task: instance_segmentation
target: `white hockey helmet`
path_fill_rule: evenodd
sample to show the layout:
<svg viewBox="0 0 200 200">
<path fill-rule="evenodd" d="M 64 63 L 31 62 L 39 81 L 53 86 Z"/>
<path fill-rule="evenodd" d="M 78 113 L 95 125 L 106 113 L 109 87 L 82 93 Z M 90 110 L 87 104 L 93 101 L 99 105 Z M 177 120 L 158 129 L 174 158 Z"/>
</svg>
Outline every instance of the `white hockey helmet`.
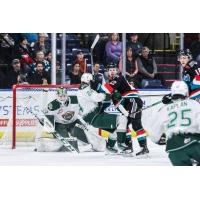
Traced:
<svg viewBox="0 0 200 200">
<path fill-rule="evenodd" d="M 93 79 L 93 78 L 92 74 L 88 73 L 84 73 L 81 77 L 81 83 L 83 83 L 90 84 L 90 83 Z"/>
<path fill-rule="evenodd" d="M 173 83 L 171 87 L 171 92 L 172 96 L 178 94 L 184 96 L 189 96 L 189 93 L 187 84 L 183 81 L 177 81 L 173 82 Z"/>
</svg>

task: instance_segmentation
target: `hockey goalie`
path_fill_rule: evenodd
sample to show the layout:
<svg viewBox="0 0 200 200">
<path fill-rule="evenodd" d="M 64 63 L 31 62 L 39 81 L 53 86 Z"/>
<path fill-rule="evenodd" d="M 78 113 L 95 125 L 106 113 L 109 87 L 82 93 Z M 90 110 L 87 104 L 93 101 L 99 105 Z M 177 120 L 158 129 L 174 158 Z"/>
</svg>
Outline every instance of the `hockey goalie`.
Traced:
<svg viewBox="0 0 200 200">
<path fill-rule="evenodd" d="M 43 125 L 44 130 L 48 132 L 50 134 L 54 132 L 56 132 L 63 138 L 71 138 L 68 142 L 76 148 L 78 148 L 78 146 L 76 138 L 72 138 L 71 135 L 70 135 L 77 120 L 77 116 L 79 112 L 79 108 L 77 102 L 77 100 L 72 97 L 68 96 L 67 91 L 63 88 L 58 88 L 56 92 L 57 98 L 50 102 L 47 106 L 43 111 L 43 112 L 45 116 L 43 120 L 44 121 Z M 63 142 L 58 139 L 54 137 L 47 137 L 49 138 L 42 137 L 38 136 L 40 137 L 36 137 L 36 151 L 68 151 L 64 145 L 63 146 Z M 51 128 L 47 127 L 45 121 L 49 121 L 52 125 Z"/>
<path fill-rule="evenodd" d="M 87 124 L 82 118 L 81 110 L 77 100 L 77 96 L 68 96 L 66 89 L 60 87 L 57 91 L 57 98 L 50 102 L 47 106 L 43 111 L 44 115 L 45 115 L 42 124 L 44 128 L 48 133 L 53 135 L 55 137 L 51 138 L 37 137 L 36 140 L 36 146 L 35 150 L 40 152 L 43 151 L 49 152 L 56 151 L 54 152 L 63 151 L 70 151 L 74 149 L 79 152 L 78 144 L 88 145 L 87 151 L 89 148 L 98 151 L 104 151 L 106 144 L 105 139 L 98 135 L 98 129 L 96 129 L 92 126 Z M 77 139 L 77 134 L 74 138 L 74 131 L 75 127 L 79 127 L 81 134 L 78 135 L 78 142 Z M 72 149 L 68 149 L 64 143 L 64 142 L 68 142 Z"/>
</svg>

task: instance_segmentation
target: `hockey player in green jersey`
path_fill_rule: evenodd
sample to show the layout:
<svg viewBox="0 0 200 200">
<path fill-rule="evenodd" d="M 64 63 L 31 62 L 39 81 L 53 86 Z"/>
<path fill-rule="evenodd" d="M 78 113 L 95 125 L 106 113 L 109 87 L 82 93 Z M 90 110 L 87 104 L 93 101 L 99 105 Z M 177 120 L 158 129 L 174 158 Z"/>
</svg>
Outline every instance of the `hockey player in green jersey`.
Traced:
<svg viewBox="0 0 200 200">
<path fill-rule="evenodd" d="M 90 84 L 93 79 L 92 74 L 86 73 L 84 73 L 81 78 L 81 87 L 79 91 L 77 93 L 78 102 L 80 107 L 80 112 L 82 119 L 91 125 L 96 128 L 97 132 L 99 127 L 100 128 L 108 131 L 111 132 L 111 136 L 118 139 L 118 143 L 122 143 L 120 135 L 124 135 L 126 133 L 126 129 L 127 119 L 125 116 L 119 116 L 112 114 L 105 113 L 100 104 L 105 100 L 110 99 L 110 94 L 101 93 L 95 92 L 97 91 L 92 90 Z M 113 144 L 112 148 L 109 148 L 109 153 L 117 153 L 118 149 Z M 80 134 L 80 131 L 76 131 L 76 136 L 79 138 L 78 134 Z M 113 139 L 115 145 L 115 138 L 114 140 Z"/>
<path fill-rule="evenodd" d="M 77 121 L 77 117 L 79 112 L 79 109 L 76 98 L 72 96 L 68 96 L 67 92 L 65 88 L 58 88 L 56 91 L 57 98 L 50 102 L 47 106 L 43 111 L 43 112 L 52 123 L 53 125 L 54 123 L 55 130 L 58 134 L 65 138 L 69 138 L 72 131 Z M 40 137 L 36 139 L 36 149 L 39 151 L 61 151 L 65 150 L 61 142 L 56 139 L 52 139 Z M 77 148 L 77 142 L 76 142 L 72 145 L 76 145 Z"/>
<path fill-rule="evenodd" d="M 172 98 L 172 102 L 166 105 L 159 110 L 152 122 L 152 126 L 149 132 L 151 137 L 153 141 L 158 142 L 161 135 L 165 132 L 167 136 L 166 150 L 169 154 L 169 158 L 172 164 L 176 166 L 185 166 L 200 165 L 200 107 L 198 102 L 194 100 L 187 98 L 189 94 L 188 89 L 186 83 L 182 81 L 175 81 L 172 85 L 171 90 Z"/>
</svg>

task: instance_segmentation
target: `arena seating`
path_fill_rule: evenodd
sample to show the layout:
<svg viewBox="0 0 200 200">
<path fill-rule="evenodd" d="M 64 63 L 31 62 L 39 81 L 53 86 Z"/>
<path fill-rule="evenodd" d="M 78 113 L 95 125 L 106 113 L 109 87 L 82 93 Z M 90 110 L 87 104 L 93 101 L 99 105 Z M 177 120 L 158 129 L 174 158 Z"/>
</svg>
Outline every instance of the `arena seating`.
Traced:
<svg viewBox="0 0 200 200">
<path fill-rule="evenodd" d="M 157 55 L 154 57 L 156 61 L 158 69 L 158 73 L 162 74 L 164 78 L 166 81 L 167 87 L 169 88 L 173 82 L 173 81 L 178 79 L 179 77 L 179 67 L 177 63 L 177 61 L 176 54 L 173 52 L 168 53 L 164 52 L 160 52 L 155 54 Z"/>
</svg>

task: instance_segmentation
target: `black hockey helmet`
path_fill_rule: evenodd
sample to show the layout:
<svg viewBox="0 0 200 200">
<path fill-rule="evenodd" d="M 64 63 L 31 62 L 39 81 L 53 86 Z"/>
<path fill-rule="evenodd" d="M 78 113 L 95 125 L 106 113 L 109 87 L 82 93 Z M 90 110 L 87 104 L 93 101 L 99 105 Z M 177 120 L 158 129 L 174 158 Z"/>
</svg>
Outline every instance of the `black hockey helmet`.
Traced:
<svg viewBox="0 0 200 200">
<path fill-rule="evenodd" d="M 117 64 L 112 62 L 113 63 L 109 63 L 107 66 L 107 69 L 113 68 L 117 68 Z"/>
<path fill-rule="evenodd" d="M 183 50 L 179 50 L 178 53 L 178 58 L 180 58 L 180 56 L 188 56 L 189 59 L 192 59 L 192 54 L 190 50 L 191 49 L 187 49 Z"/>
</svg>

